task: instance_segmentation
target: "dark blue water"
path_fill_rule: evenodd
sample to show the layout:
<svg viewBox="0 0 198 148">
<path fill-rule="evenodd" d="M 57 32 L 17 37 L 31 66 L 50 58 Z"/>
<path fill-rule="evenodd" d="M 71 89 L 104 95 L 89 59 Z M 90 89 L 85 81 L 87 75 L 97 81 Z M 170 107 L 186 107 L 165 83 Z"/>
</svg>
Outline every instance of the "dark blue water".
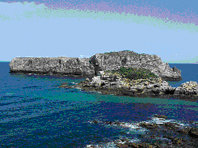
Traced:
<svg viewBox="0 0 198 148">
<path fill-rule="evenodd" d="M 124 97 L 109 95 L 103 95 L 96 93 L 89 93 L 74 89 L 70 89 L 58 88 L 61 84 L 66 82 L 70 83 L 83 81 L 83 79 L 64 77 L 40 76 L 36 76 L 17 74 L 10 74 L 8 63 L 0 63 L 0 147 L 80 147 L 84 147 L 88 144 L 94 144 L 104 142 L 108 142 L 123 137 L 138 138 L 138 131 L 98 125 L 89 123 L 93 120 L 108 121 L 119 121 L 123 122 L 134 123 L 147 120 L 155 114 L 162 114 L 166 115 L 170 118 L 179 121 L 198 121 L 198 103 L 195 101 L 180 100 L 172 98 L 168 99 L 152 98 L 144 98 Z M 183 81 L 194 80 L 198 81 L 198 65 L 175 65 L 182 70 L 183 77 Z M 177 85 L 182 82 L 174 83 L 172 85 Z"/>
<path fill-rule="evenodd" d="M 171 85 L 176 87 L 187 81 L 197 81 L 198 83 L 198 64 L 170 64 L 171 67 L 177 66 L 176 67 L 181 70 L 182 78 L 182 80 L 178 82 L 170 82 L 170 86 Z"/>
</svg>

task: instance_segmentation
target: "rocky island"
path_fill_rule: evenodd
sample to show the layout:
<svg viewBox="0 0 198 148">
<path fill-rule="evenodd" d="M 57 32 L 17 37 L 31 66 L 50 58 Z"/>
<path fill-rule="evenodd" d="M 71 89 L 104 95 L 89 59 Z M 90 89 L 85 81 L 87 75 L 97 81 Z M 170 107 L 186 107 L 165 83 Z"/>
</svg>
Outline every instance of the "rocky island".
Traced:
<svg viewBox="0 0 198 148">
<path fill-rule="evenodd" d="M 187 82 L 176 88 L 169 85 L 167 81 L 178 81 L 182 79 L 181 75 L 181 71 L 175 67 L 171 68 L 167 63 L 162 62 L 161 58 L 155 55 L 143 54 L 139 54 L 132 51 L 122 51 L 118 52 L 113 52 L 96 54 L 89 58 L 69 58 L 65 57 L 53 58 L 14 58 L 10 63 L 10 72 L 30 73 L 39 74 L 59 75 L 63 75 L 82 76 L 88 78 L 84 81 L 79 83 L 73 86 L 63 85 L 60 87 L 66 87 L 79 88 L 83 90 L 90 91 L 99 91 L 105 94 L 125 95 L 130 96 L 139 96 L 168 97 L 172 96 L 176 97 L 193 98 L 198 98 L 198 86 L 197 82 Z"/>
<path fill-rule="evenodd" d="M 181 80 L 181 72 L 176 68 L 171 68 L 167 63 L 163 63 L 161 59 L 157 55 L 140 54 L 130 51 L 121 51 L 119 52 L 113 52 L 100 54 L 96 54 L 89 58 L 70 58 L 66 57 L 48 58 L 23 57 L 18 57 L 13 59 L 10 63 L 10 71 L 13 72 L 27 73 L 46 74 L 52 75 L 56 74 L 63 75 L 70 75 L 74 76 L 75 75 L 87 77 L 92 77 L 97 74 L 101 71 L 112 70 L 116 70 L 121 67 L 132 68 L 142 68 L 147 69 L 166 80 L 171 81 L 176 81 Z"/>
</svg>

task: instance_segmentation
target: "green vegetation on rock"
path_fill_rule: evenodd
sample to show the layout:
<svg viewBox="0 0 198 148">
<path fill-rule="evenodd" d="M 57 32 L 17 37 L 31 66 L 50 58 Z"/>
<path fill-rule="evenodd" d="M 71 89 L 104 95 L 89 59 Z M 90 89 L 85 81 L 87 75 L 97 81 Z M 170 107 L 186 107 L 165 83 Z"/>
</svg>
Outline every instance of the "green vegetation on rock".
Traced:
<svg viewBox="0 0 198 148">
<path fill-rule="evenodd" d="M 121 68 L 117 70 L 113 70 L 112 73 L 117 73 L 123 77 L 126 78 L 133 80 L 142 79 L 155 78 L 159 77 L 153 73 L 149 70 L 145 69 L 141 69 L 129 68 L 121 67 Z"/>
<path fill-rule="evenodd" d="M 119 55 L 120 53 L 124 54 L 124 53 L 131 56 L 135 56 L 133 55 L 138 56 L 142 55 L 144 54 L 139 54 L 135 52 L 128 50 L 122 50 L 124 51 L 116 52 L 117 51 L 106 52 L 103 54 L 108 55 Z"/>
</svg>

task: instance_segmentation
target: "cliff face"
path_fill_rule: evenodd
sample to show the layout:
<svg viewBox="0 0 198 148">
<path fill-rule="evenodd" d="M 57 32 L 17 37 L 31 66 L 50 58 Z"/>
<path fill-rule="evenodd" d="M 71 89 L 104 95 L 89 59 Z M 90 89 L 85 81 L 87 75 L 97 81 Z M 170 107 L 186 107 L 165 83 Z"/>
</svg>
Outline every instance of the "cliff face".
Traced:
<svg viewBox="0 0 198 148">
<path fill-rule="evenodd" d="M 68 57 L 60 58 L 31 58 L 27 57 L 29 58 L 14 58 L 10 63 L 10 71 L 13 72 L 31 73 L 50 74 L 72 75 L 78 75 L 85 76 L 89 75 L 90 76 L 95 74 L 94 68 L 92 64 L 91 65 L 88 58 L 66 58 Z"/>
<path fill-rule="evenodd" d="M 114 52 L 101 54 L 97 54 L 89 58 L 69 58 L 65 57 L 57 58 L 14 58 L 10 63 L 10 72 L 36 73 L 55 74 L 71 75 L 75 75 L 90 76 L 97 75 L 99 71 L 112 70 L 116 70 L 121 67 L 143 68 L 149 70 L 155 74 L 167 80 L 181 80 L 181 72 L 176 68 L 170 68 L 167 63 L 163 63 L 159 57 L 155 55 L 142 54 L 138 54 L 134 52 L 130 51 L 121 51 L 119 52 Z"/>
<path fill-rule="evenodd" d="M 150 70 L 150 71 L 166 80 L 181 80 L 181 71 L 176 68 L 169 68 L 171 67 L 167 64 L 169 63 L 163 63 L 161 59 L 158 56 L 154 55 L 142 54 L 138 54 L 134 52 L 130 51 L 123 51 L 119 52 L 114 52 L 110 53 L 98 54 L 95 55 L 90 58 L 91 63 L 94 65 L 96 73 L 100 72 L 98 71 L 112 70 L 116 70 L 122 67 L 131 68 L 129 67 L 136 68 L 142 68 Z"/>
</svg>

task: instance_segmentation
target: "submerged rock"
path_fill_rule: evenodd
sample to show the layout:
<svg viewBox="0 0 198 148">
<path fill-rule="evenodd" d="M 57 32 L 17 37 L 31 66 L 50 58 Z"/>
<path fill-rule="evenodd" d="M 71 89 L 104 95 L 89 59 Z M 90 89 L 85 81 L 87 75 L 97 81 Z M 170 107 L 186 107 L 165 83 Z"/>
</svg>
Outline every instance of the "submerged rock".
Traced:
<svg viewBox="0 0 198 148">
<path fill-rule="evenodd" d="M 158 118 L 167 119 L 167 116 L 163 115 L 154 115 L 154 117 Z"/>
<path fill-rule="evenodd" d="M 149 123 L 143 122 L 139 124 L 140 126 L 148 129 L 154 129 L 158 128 L 158 125 L 154 123 Z"/>
</svg>

